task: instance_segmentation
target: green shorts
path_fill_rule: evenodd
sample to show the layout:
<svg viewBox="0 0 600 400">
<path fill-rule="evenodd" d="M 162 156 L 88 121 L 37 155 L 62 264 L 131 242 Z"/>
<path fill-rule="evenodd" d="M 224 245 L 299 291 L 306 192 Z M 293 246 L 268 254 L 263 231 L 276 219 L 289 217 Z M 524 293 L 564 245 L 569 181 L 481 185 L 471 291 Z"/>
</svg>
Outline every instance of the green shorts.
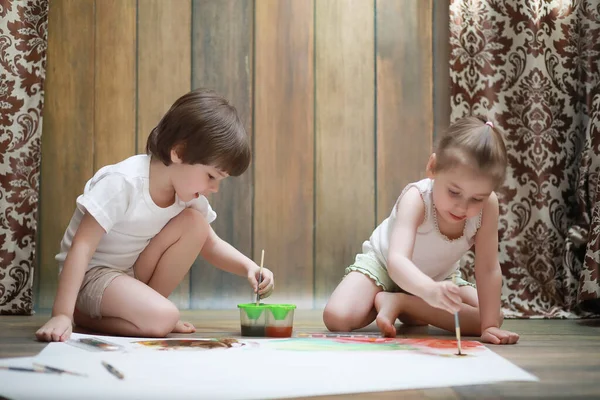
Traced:
<svg viewBox="0 0 600 400">
<path fill-rule="evenodd" d="M 353 264 L 346 268 L 344 277 L 353 271 L 362 273 L 373 280 L 377 286 L 381 287 L 385 292 L 404 292 L 391 278 L 388 273 L 387 269 L 377 258 L 374 253 L 369 252 L 365 254 L 361 253 L 356 256 L 354 264 Z M 457 270 L 444 280 L 451 280 L 456 276 L 456 283 L 459 287 L 466 286 L 476 287 L 476 285 L 463 279 L 460 270 Z"/>
</svg>

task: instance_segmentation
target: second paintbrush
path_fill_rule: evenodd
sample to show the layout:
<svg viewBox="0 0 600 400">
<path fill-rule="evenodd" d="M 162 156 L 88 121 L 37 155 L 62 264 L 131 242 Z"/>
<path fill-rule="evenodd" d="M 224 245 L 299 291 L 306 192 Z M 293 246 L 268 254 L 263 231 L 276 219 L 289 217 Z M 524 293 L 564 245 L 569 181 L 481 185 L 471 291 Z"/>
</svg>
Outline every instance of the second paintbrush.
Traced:
<svg viewBox="0 0 600 400">
<path fill-rule="evenodd" d="M 256 302 L 257 307 L 258 306 L 260 302 L 260 287 L 259 287 L 262 282 L 262 277 L 264 258 L 264 248 L 261 253 L 261 261 L 260 265 L 259 276 L 257 282 Z"/>
<path fill-rule="evenodd" d="M 455 321 L 455 327 L 457 342 L 458 355 L 462 355 L 461 346 L 460 323 L 459 325 L 459 313 L 455 311 L 454 315 Z M 456 284 L 456 275 L 453 275 L 452 280 L 453 283 Z"/>
</svg>

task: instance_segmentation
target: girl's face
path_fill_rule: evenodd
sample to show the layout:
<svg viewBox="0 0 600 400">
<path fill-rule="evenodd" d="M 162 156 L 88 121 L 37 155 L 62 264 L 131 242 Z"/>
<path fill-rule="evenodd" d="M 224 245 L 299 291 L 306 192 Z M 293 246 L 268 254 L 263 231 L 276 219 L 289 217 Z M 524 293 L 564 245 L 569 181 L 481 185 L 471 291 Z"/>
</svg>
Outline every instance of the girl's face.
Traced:
<svg viewBox="0 0 600 400">
<path fill-rule="evenodd" d="M 494 188 L 493 181 L 485 176 L 475 173 L 472 169 L 462 166 L 458 166 L 448 170 L 439 172 L 434 174 L 433 198 L 438 216 L 450 224 L 455 224 L 462 223 L 465 219 L 473 217 L 479 214 Z"/>
<path fill-rule="evenodd" d="M 169 167 L 171 170 L 170 176 L 173 187 L 177 195 L 181 201 L 188 202 L 201 195 L 205 196 L 209 194 L 218 192 L 220 182 L 229 175 L 213 166 L 200 164 L 196 164 L 192 165 L 183 163 L 176 153 L 172 151 L 172 159 L 173 163 Z"/>
</svg>

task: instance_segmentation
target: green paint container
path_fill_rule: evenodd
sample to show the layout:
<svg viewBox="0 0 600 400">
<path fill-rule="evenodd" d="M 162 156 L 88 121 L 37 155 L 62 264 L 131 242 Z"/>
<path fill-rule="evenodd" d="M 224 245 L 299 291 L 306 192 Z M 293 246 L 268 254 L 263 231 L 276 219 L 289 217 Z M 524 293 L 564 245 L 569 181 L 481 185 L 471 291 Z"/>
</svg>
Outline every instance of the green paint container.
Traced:
<svg viewBox="0 0 600 400">
<path fill-rule="evenodd" d="M 292 304 L 265 304 L 248 303 L 244 304 L 237 304 L 240 311 L 241 336 L 260 337 L 291 337 L 293 330 L 293 325 L 294 311 L 296 306 Z"/>
</svg>

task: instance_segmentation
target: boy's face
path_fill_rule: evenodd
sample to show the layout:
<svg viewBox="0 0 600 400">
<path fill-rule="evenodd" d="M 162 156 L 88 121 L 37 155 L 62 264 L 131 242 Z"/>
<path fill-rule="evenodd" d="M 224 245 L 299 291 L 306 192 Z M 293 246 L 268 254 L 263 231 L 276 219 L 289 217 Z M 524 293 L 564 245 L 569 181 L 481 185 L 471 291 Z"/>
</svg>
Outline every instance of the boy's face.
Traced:
<svg viewBox="0 0 600 400">
<path fill-rule="evenodd" d="M 181 201 L 188 202 L 201 195 L 205 196 L 209 194 L 218 192 L 220 182 L 228 176 L 228 174 L 212 166 L 200 164 L 185 164 L 177 157 L 173 157 L 173 162 L 169 167 L 171 170 L 171 181 L 177 195 Z"/>
</svg>

